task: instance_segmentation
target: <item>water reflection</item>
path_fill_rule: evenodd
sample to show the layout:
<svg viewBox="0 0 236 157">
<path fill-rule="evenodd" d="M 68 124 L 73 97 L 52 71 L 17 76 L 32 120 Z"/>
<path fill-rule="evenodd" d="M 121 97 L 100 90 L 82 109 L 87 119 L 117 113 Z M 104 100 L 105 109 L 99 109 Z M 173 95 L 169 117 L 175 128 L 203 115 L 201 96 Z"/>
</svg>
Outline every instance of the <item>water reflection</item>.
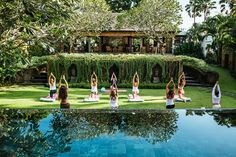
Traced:
<svg viewBox="0 0 236 157">
<path fill-rule="evenodd" d="M 111 113 L 108 111 L 96 112 L 98 113 L 90 112 L 85 112 L 73 110 L 63 111 L 33 110 L 0 110 L 0 156 L 47 156 L 56 155 L 59 153 L 71 151 L 70 144 L 76 140 L 84 140 L 105 135 L 112 135 L 118 133 L 122 133 L 126 136 L 133 136 L 146 139 L 150 143 L 164 142 L 169 140 L 177 132 L 177 122 L 178 114 L 174 111 L 148 112 L 120 112 L 122 113 L 115 112 Z M 39 128 L 42 123 L 40 120 L 47 117 L 51 119 L 48 128 L 44 134 Z"/>
<path fill-rule="evenodd" d="M 195 116 L 195 115 L 199 116 L 203 116 L 207 114 L 213 117 L 214 121 L 217 122 L 218 125 L 230 127 L 236 127 L 236 110 L 222 110 L 224 111 L 218 110 L 186 110 L 186 116 Z"/>
<path fill-rule="evenodd" d="M 121 134 L 125 137 L 131 137 L 140 138 L 147 141 L 151 144 L 164 143 L 174 137 L 178 129 L 177 122 L 179 118 L 179 113 L 184 113 L 170 110 L 164 111 L 156 111 L 152 110 L 146 111 L 116 111 L 112 112 L 104 110 L 97 111 L 97 110 L 90 111 L 86 110 L 22 110 L 5 110 L 0 110 L 0 156 L 55 156 L 60 153 L 69 152 L 71 151 L 71 144 L 76 141 L 84 141 L 96 138 L 112 137 L 114 135 Z M 218 125 L 230 127 L 236 127 L 236 110 L 222 111 L 189 110 L 186 110 L 185 116 L 211 116 Z M 184 127 L 179 129 L 183 131 Z M 182 138 L 178 139 L 182 142 Z"/>
</svg>

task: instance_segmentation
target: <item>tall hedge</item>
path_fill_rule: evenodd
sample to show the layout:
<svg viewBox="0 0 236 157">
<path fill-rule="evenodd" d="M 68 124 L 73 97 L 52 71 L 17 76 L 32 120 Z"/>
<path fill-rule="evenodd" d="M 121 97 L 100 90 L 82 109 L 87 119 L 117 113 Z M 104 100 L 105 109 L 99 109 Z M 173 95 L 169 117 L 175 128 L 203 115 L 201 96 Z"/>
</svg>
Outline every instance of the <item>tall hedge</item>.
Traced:
<svg viewBox="0 0 236 157">
<path fill-rule="evenodd" d="M 98 76 L 100 82 L 107 82 L 110 78 L 109 69 L 114 65 L 118 68 L 118 72 L 117 77 L 119 82 L 124 83 L 130 83 L 135 72 L 137 71 L 140 77 L 140 81 L 144 83 L 150 83 L 152 79 L 153 72 L 153 68 L 158 64 L 161 68 L 162 74 L 160 79 L 164 82 L 168 81 L 172 77 L 176 79 L 183 66 L 182 59 L 178 57 L 172 56 L 153 55 L 127 54 L 114 55 L 112 54 L 95 54 L 88 53 L 84 54 L 61 54 L 50 56 L 48 56 L 47 60 L 48 62 L 49 72 L 53 72 L 58 79 L 63 72 L 66 76 L 66 78 L 70 78 L 68 77 L 70 67 L 72 64 L 76 65 L 77 71 L 77 82 L 89 82 L 92 72 L 95 71 Z"/>
</svg>

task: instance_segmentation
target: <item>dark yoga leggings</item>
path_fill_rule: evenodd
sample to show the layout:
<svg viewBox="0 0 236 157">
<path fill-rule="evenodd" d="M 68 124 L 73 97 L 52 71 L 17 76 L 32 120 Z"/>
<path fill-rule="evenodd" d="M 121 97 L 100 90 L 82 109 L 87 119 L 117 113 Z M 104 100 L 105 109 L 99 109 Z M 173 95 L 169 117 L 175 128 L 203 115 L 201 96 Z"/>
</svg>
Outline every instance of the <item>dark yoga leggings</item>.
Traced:
<svg viewBox="0 0 236 157">
<path fill-rule="evenodd" d="M 53 94 L 57 93 L 56 92 L 56 90 L 50 90 L 50 97 L 53 98 Z"/>
</svg>

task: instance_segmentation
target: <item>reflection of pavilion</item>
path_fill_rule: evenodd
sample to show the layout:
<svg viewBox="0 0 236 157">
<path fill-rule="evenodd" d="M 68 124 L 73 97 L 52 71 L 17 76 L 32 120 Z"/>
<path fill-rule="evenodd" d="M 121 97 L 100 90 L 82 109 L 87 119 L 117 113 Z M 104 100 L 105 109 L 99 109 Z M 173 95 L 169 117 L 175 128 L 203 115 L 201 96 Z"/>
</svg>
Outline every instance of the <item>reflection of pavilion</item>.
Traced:
<svg viewBox="0 0 236 157">
<path fill-rule="evenodd" d="M 155 40 L 149 39 L 141 32 L 136 32 L 135 30 L 129 29 L 113 29 L 109 31 L 104 31 L 100 33 L 96 34 L 90 33 L 85 37 L 82 39 L 77 39 L 74 43 L 72 50 L 73 53 L 87 52 L 91 52 L 114 53 L 141 53 L 154 54 L 163 53 L 161 54 L 169 53 L 173 53 L 173 49 L 175 44 L 178 44 L 184 42 L 186 38 L 186 33 L 182 32 L 180 32 L 174 37 L 176 38 L 169 38 L 161 37 Z M 63 51 L 67 51 L 70 49 L 68 49 L 66 44 L 65 44 L 61 46 L 62 50 Z"/>
</svg>

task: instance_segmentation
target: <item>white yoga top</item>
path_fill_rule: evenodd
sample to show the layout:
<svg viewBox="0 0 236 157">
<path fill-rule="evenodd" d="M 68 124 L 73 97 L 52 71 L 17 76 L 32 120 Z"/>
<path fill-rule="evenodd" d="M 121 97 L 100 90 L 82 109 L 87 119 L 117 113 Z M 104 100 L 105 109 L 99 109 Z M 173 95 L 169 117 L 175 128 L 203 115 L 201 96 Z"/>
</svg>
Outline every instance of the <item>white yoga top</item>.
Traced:
<svg viewBox="0 0 236 157">
<path fill-rule="evenodd" d="M 97 91 L 97 86 L 92 86 L 91 91 L 92 92 L 96 93 L 98 90 Z"/>
<path fill-rule="evenodd" d="M 173 105 L 174 105 L 174 98 L 170 99 L 166 98 L 166 106 Z"/>
<path fill-rule="evenodd" d="M 213 86 L 212 95 L 212 104 L 217 105 L 221 104 L 220 103 L 221 95 L 220 88 L 218 84 L 215 84 L 214 88 Z M 218 98 L 215 94 L 215 88 L 217 88 L 219 92 L 219 96 Z"/>
<path fill-rule="evenodd" d="M 50 84 L 50 90 L 56 90 L 56 85 L 55 81 L 52 87 Z"/>
<path fill-rule="evenodd" d="M 132 92 L 136 92 L 139 93 L 139 91 L 138 87 L 133 86 Z"/>
<path fill-rule="evenodd" d="M 118 98 L 117 98 L 114 100 L 110 99 L 110 107 L 113 108 L 117 108 L 118 106 Z"/>
</svg>

